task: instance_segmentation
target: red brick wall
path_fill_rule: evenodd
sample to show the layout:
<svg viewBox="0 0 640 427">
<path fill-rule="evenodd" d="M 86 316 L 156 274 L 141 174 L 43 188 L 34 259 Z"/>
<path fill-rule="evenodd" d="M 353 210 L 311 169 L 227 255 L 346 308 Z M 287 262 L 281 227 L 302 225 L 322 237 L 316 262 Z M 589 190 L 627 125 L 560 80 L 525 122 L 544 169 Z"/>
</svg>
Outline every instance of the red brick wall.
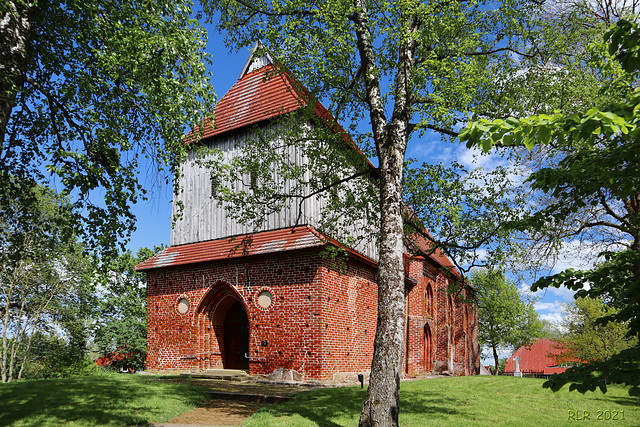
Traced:
<svg viewBox="0 0 640 427">
<path fill-rule="evenodd" d="M 294 371 L 307 378 L 334 379 L 370 371 L 377 312 L 377 293 L 374 267 L 352 259 L 340 267 L 319 256 L 316 248 L 205 264 L 152 270 L 147 276 L 148 300 L 148 346 L 147 367 L 149 371 L 187 371 L 223 367 L 224 344 L 222 322 L 227 308 L 236 300 L 241 301 L 248 316 L 250 332 L 249 345 L 249 371 L 254 374 L 269 374 L 278 368 Z M 407 287 L 407 327 L 404 370 L 408 373 L 421 373 L 430 368 L 440 371 L 447 369 L 449 356 L 447 319 L 452 316 L 448 311 L 447 281 L 441 272 L 434 281 L 423 274 L 424 259 L 409 259 Z M 477 328 L 473 326 L 474 314 L 466 315 L 462 307 L 455 311 L 456 329 L 451 331 L 456 373 L 470 373 L 469 366 L 479 363 L 479 352 L 472 353 L 477 346 Z M 434 363 L 425 359 L 425 323 L 430 326 Z M 425 311 L 425 294 L 427 285 L 433 286 L 433 319 Z M 266 309 L 257 304 L 258 294 L 264 290 L 270 291 L 273 297 L 271 306 Z M 188 311 L 182 314 L 177 311 L 178 301 L 185 297 L 189 303 Z"/>
<path fill-rule="evenodd" d="M 455 374 L 464 375 L 477 374 L 479 367 L 479 347 L 477 341 L 477 317 L 475 309 L 449 295 L 449 281 L 447 273 L 429 267 L 429 262 L 420 257 L 409 260 L 410 265 L 405 270 L 409 276 L 407 294 L 407 322 L 404 367 L 406 374 L 418 374 L 433 371 L 437 372 L 450 371 Z M 429 304 L 427 296 L 432 295 L 433 302 Z M 421 272 L 430 271 L 430 278 Z M 427 293 L 428 286 L 432 291 Z"/>
<path fill-rule="evenodd" d="M 327 259 L 322 267 L 323 283 L 320 299 L 321 313 L 319 320 L 322 333 L 321 353 L 323 362 L 321 378 L 337 379 L 337 373 L 364 373 L 370 371 L 377 316 L 377 287 L 375 283 L 375 271 L 373 267 L 353 261 L 341 269 Z"/>
</svg>

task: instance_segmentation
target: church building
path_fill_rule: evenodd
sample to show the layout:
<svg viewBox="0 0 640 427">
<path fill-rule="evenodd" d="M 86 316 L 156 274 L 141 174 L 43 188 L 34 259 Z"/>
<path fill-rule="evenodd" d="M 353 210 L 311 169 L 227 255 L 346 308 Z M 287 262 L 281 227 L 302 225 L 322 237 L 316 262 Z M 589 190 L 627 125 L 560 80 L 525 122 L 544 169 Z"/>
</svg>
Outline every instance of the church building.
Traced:
<svg viewBox="0 0 640 427">
<path fill-rule="evenodd" d="M 184 163 L 181 194 L 175 196 L 174 209 L 178 202 L 183 206 L 182 215 L 171 231 L 171 246 L 135 267 L 147 273 L 147 370 L 151 372 L 194 372 L 212 369 L 240 369 L 252 374 L 277 374 L 296 379 L 339 380 L 370 372 L 377 315 L 377 245 L 348 247 L 324 235 L 318 219 L 320 203 L 312 198 L 285 211 L 271 214 L 258 231 L 231 218 L 215 199 L 216 186 L 209 171 L 196 161 L 193 151 Z M 408 375 L 444 372 L 461 375 L 477 375 L 480 365 L 476 308 L 449 296 L 448 285 L 459 277 L 450 260 L 438 250 L 427 258 L 412 255 L 408 247 L 405 254 L 406 324 L 403 372 Z M 275 66 L 269 56 L 251 55 L 238 80 L 218 103 L 215 112 L 215 126 L 206 127 L 198 143 L 221 151 L 226 158 L 232 158 L 242 144 L 259 126 L 268 126 L 280 117 L 304 107 L 299 86 L 291 84 L 291 78 L 273 72 Z M 348 253 L 347 261 L 339 268 L 322 253 L 330 246 L 342 248 Z M 327 117 L 327 110 L 318 102 L 313 111 L 320 117 Z"/>
</svg>

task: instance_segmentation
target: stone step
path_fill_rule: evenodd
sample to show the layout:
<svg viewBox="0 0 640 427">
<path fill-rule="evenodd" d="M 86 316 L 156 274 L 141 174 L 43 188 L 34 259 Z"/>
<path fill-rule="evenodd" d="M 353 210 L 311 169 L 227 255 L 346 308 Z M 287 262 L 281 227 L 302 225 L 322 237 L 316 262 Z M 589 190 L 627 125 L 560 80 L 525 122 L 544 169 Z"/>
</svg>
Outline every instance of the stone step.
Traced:
<svg viewBox="0 0 640 427">
<path fill-rule="evenodd" d="M 209 370 L 204 370 L 199 372 L 187 373 L 181 375 L 186 376 L 193 378 L 213 379 L 217 379 L 233 381 L 247 381 L 251 379 L 251 376 L 246 372 L 242 370 L 222 369 L 213 369 Z"/>
<path fill-rule="evenodd" d="M 213 399 L 229 400 L 238 401 L 251 402 L 270 403 L 268 404 L 277 403 L 282 403 L 292 399 L 292 396 L 272 395 L 253 393 L 240 393 L 236 392 L 214 391 L 204 391 Z"/>
</svg>

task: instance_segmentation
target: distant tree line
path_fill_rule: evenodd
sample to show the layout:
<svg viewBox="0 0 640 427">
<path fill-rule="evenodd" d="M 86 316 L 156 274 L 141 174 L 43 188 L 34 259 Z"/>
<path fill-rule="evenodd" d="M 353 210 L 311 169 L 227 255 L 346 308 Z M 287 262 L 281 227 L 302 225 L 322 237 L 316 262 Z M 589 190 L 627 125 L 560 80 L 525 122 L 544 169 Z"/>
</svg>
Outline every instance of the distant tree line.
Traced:
<svg viewBox="0 0 640 427">
<path fill-rule="evenodd" d="M 33 201 L 23 205 L 20 198 L 13 203 L 0 207 L 2 211 L 0 226 L 0 332 L 2 340 L 0 370 L 2 382 L 25 378 L 39 378 L 62 377 L 86 374 L 95 371 L 95 358 L 109 354 L 109 365 L 143 370 L 146 348 L 146 290 L 143 274 L 134 271 L 134 266 L 154 253 L 151 249 L 141 249 L 136 256 L 129 252 L 102 259 L 88 255 L 69 227 L 72 223 L 68 200 L 47 187 L 35 186 L 32 191 Z"/>
</svg>

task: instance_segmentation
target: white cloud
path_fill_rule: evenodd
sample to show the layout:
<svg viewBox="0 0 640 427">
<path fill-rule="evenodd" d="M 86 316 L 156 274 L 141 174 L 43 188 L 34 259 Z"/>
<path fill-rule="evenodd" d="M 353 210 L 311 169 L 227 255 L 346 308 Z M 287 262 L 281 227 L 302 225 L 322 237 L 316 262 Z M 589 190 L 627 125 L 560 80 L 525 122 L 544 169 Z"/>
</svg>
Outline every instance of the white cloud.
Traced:
<svg viewBox="0 0 640 427">
<path fill-rule="evenodd" d="M 542 320 L 547 320 L 557 324 L 561 323 L 564 317 L 563 313 L 561 312 L 556 312 L 552 313 L 540 314 L 539 317 Z"/>
<path fill-rule="evenodd" d="M 464 166 L 471 169 L 481 167 L 489 171 L 495 170 L 499 166 L 506 166 L 510 164 L 505 158 L 494 152 L 488 153 L 484 153 L 481 149 L 475 148 L 470 149 L 463 145 L 460 145 L 455 153 L 455 157 L 458 162 Z"/>
<path fill-rule="evenodd" d="M 557 288 L 553 287 L 549 287 L 549 292 L 565 301 L 567 301 L 572 300 L 576 292 L 572 290 L 565 287 L 561 287 Z"/>
<path fill-rule="evenodd" d="M 521 296 L 527 298 L 540 298 L 545 295 L 543 290 L 539 290 L 535 292 L 531 292 L 531 286 L 525 282 L 521 282 L 519 286 L 518 284 L 518 289 Z"/>
<path fill-rule="evenodd" d="M 580 270 L 590 269 L 604 260 L 599 254 L 607 250 L 613 250 L 622 249 L 622 244 L 617 248 L 605 244 L 601 242 L 572 240 L 563 243 L 557 258 L 557 261 L 552 271 L 553 275 L 569 268 Z"/>
<path fill-rule="evenodd" d="M 541 302 L 536 302 L 534 305 L 535 310 L 538 311 L 557 311 L 560 307 L 561 309 L 561 305 L 559 302 L 555 301 L 556 302 L 547 302 L 549 303 Z"/>
</svg>

